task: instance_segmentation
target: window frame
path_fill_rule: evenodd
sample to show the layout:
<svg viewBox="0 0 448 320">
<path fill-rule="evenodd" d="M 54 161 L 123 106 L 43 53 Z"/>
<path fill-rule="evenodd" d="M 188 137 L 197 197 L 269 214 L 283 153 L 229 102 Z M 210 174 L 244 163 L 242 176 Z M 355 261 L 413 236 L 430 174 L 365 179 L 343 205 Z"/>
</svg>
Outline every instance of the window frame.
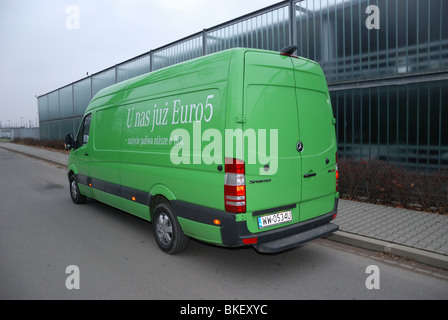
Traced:
<svg viewBox="0 0 448 320">
<path fill-rule="evenodd" d="M 85 115 L 81 123 L 81 125 L 78 132 L 76 140 L 76 148 L 79 148 L 88 144 L 90 133 L 91 124 L 92 118 L 92 113 L 88 113 L 90 114 Z M 87 127 L 87 139 L 86 138 L 85 131 Z M 86 125 L 87 122 L 87 126 Z"/>
</svg>

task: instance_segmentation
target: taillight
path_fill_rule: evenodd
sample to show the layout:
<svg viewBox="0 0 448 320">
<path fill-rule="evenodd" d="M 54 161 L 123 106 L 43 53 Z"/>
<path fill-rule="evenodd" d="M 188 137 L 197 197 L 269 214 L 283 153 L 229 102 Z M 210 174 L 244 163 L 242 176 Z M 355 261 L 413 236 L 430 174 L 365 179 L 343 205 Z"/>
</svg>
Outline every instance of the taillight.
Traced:
<svg viewBox="0 0 448 320">
<path fill-rule="evenodd" d="M 336 163 L 335 167 L 336 171 L 336 192 L 338 192 L 338 156 L 336 152 Z"/>
<path fill-rule="evenodd" d="M 245 164 L 242 160 L 226 158 L 225 161 L 225 180 L 224 193 L 225 209 L 227 212 L 240 213 L 246 213 L 246 196 L 245 173 Z"/>
</svg>

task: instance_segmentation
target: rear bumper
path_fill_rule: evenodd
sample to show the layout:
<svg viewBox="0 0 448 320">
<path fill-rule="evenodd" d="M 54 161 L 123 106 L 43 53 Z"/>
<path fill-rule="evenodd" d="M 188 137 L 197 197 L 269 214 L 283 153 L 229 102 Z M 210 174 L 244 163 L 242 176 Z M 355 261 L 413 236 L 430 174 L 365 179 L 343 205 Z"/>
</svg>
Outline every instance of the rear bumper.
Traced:
<svg viewBox="0 0 448 320">
<path fill-rule="evenodd" d="M 324 215 L 285 227 L 269 231 L 254 234 L 249 232 L 245 222 L 239 222 L 233 221 L 232 224 L 229 220 L 223 227 L 221 231 L 224 245 L 234 246 L 243 245 L 243 239 L 253 238 L 256 237 L 258 241 L 253 246 L 257 251 L 265 253 L 274 253 L 284 251 L 304 244 L 315 239 L 327 236 L 339 229 L 339 226 L 330 222 L 334 219 L 334 215 L 337 214 L 338 203 L 338 199 L 335 199 L 335 204 L 332 211 Z"/>
<path fill-rule="evenodd" d="M 213 219 L 219 219 L 222 223 L 220 227 L 214 226 L 220 228 L 222 245 L 232 247 L 245 246 L 244 239 L 250 239 L 257 238 L 257 242 L 253 246 L 257 251 L 265 253 L 274 253 L 284 251 L 304 244 L 315 239 L 329 235 L 339 229 L 337 225 L 330 222 L 334 219 L 334 215 L 337 213 L 338 199 L 335 199 L 335 204 L 332 211 L 321 216 L 288 226 L 268 231 L 257 233 L 251 233 L 248 229 L 245 221 L 236 221 L 234 214 L 177 201 L 172 201 L 172 204 L 179 216 L 194 221 L 212 225 Z"/>
<path fill-rule="evenodd" d="M 338 230 L 340 228 L 335 224 L 327 222 L 321 225 L 320 223 L 316 226 L 310 229 L 304 230 L 296 230 L 298 233 L 288 236 L 279 238 L 279 239 L 263 242 L 263 239 L 259 239 L 257 244 L 253 247 L 258 251 L 264 253 L 275 253 L 283 251 L 297 247 L 315 239 L 327 236 Z"/>
</svg>

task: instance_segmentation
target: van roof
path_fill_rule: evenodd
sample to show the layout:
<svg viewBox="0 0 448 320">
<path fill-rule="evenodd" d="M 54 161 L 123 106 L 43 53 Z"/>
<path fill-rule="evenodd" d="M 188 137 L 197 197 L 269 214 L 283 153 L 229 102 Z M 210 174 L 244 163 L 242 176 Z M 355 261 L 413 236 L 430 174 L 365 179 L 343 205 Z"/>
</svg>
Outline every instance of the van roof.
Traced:
<svg viewBox="0 0 448 320">
<path fill-rule="evenodd" d="M 123 81 L 100 90 L 92 99 L 86 112 L 108 104 L 107 102 L 111 100 L 113 96 L 122 93 L 124 99 L 124 93 L 129 90 L 150 84 L 192 73 L 193 72 L 197 73 L 204 69 L 214 68 L 213 77 L 217 79 L 221 78 L 223 79 L 227 78 L 230 59 L 235 52 L 244 52 L 245 49 L 238 48 L 218 52 L 183 62 L 154 71 Z M 167 88 L 168 91 L 172 91 L 172 88 Z"/>
<path fill-rule="evenodd" d="M 271 54 L 280 54 L 277 52 L 259 49 L 243 48 L 232 48 L 203 56 L 150 72 L 118 83 L 102 89 L 93 97 L 86 111 L 87 112 L 97 108 L 109 105 L 113 105 L 115 101 L 122 101 L 125 97 L 127 91 L 143 86 L 162 82 L 173 78 L 177 78 L 194 73 L 197 75 L 207 71 L 207 76 L 213 78 L 207 78 L 207 83 L 215 83 L 227 80 L 232 57 L 237 56 L 243 57 L 245 53 L 249 51 L 256 52 L 263 52 Z M 163 94 L 164 90 L 167 92 L 173 91 L 171 87 L 163 88 L 163 84 L 152 91 L 158 94 Z M 305 63 L 310 62 L 317 65 L 316 62 L 300 57 L 296 57 Z"/>
</svg>

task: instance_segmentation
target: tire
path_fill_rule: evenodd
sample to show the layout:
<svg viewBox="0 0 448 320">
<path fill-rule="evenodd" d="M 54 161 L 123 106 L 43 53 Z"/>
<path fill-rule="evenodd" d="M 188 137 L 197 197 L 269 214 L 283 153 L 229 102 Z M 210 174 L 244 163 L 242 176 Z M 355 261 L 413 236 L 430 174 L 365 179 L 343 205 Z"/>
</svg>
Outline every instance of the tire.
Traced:
<svg viewBox="0 0 448 320">
<path fill-rule="evenodd" d="M 72 201 L 76 204 L 81 204 L 85 203 L 86 199 L 86 196 L 82 195 L 80 192 L 78 185 L 78 183 L 74 175 L 71 175 L 69 179 L 70 196 L 71 196 Z"/>
<path fill-rule="evenodd" d="M 189 237 L 184 234 L 179 223 L 172 207 L 167 203 L 160 203 L 155 210 L 152 221 L 155 239 L 161 250 L 167 253 L 172 254 L 185 250 L 189 243 Z"/>
</svg>

